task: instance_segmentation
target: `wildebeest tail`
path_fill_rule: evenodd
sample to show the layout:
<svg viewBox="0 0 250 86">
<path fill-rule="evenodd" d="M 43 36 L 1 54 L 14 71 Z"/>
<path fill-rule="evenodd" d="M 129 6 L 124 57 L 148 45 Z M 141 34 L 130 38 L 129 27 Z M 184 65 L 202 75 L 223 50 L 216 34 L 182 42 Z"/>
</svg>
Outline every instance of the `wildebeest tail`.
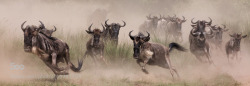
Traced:
<svg viewBox="0 0 250 86">
<path fill-rule="evenodd" d="M 78 57 L 78 67 L 75 67 L 75 65 L 71 63 L 71 68 L 70 66 L 71 70 L 73 70 L 75 72 L 80 72 L 81 68 L 82 68 L 83 60 L 82 58 L 80 61 Z"/>
<path fill-rule="evenodd" d="M 177 43 L 173 43 L 175 42 L 169 44 L 169 52 L 170 52 L 174 49 L 176 49 L 180 51 L 187 51 L 187 49 L 186 49 Z"/>
<path fill-rule="evenodd" d="M 80 61 L 78 57 L 78 66 L 77 68 L 74 64 L 70 62 L 71 66 L 70 67 L 72 71 L 76 72 L 80 72 L 81 68 L 82 68 L 83 60 L 82 58 Z M 69 48 L 67 44 L 66 45 L 67 49 L 69 50 Z"/>
</svg>

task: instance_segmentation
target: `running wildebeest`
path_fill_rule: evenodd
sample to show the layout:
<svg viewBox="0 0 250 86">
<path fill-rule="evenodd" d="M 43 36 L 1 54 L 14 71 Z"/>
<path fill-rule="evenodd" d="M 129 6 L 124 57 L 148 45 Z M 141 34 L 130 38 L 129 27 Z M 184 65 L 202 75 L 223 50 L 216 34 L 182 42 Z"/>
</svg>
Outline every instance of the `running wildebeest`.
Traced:
<svg viewBox="0 0 250 86">
<path fill-rule="evenodd" d="M 125 24 L 121 25 L 118 23 L 114 23 L 108 24 L 107 22 L 108 20 L 105 21 L 105 26 L 106 28 L 104 32 L 105 34 L 105 41 L 108 40 L 109 40 L 116 45 L 118 45 L 118 39 L 120 28 L 126 26 L 126 22 L 123 21 L 123 23 Z"/>
<path fill-rule="evenodd" d="M 205 56 L 206 56 L 209 62 L 209 63 L 213 63 L 212 62 L 209 49 L 210 48 L 208 42 L 207 44 L 206 38 L 212 38 L 213 36 L 213 30 L 212 32 L 210 26 L 212 23 L 212 19 L 210 18 L 209 17 L 210 21 L 211 22 L 208 22 L 204 20 L 200 21 L 199 19 L 197 22 L 193 22 L 194 17 L 191 21 L 191 23 L 194 25 L 190 25 L 194 28 L 190 31 L 189 39 L 190 45 L 190 50 L 192 54 L 194 54 L 199 61 L 203 62 L 202 58 L 200 57 Z M 204 29 L 207 27 L 209 27 L 211 33 L 210 34 Z"/>
<path fill-rule="evenodd" d="M 246 38 L 247 36 L 248 35 L 243 35 L 243 37 L 241 33 L 236 33 L 238 34 L 234 33 L 232 36 L 230 33 L 231 38 L 232 37 L 226 44 L 225 49 L 226 47 L 226 52 L 228 60 L 229 63 L 229 55 L 231 54 L 234 56 L 232 58 L 236 57 L 237 60 L 238 58 L 238 52 L 240 52 L 240 46 L 241 40 L 242 38 Z"/>
<path fill-rule="evenodd" d="M 147 16 L 145 17 L 147 17 L 147 21 L 146 21 L 141 25 L 139 27 L 139 31 L 144 31 L 155 32 L 155 29 L 157 29 L 158 21 L 160 21 L 162 19 L 160 15 L 160 18 L 159 18 L 156 16 L 151 17 L 151 15 Z"/>
<path fill-rule="evenodd" d="M 104 49 L 105 45 L 104 44 L 103 39 L 102 35 L 103 37 L 103 32 L 105 29 L 103 26 L 103 31 L 101 31 L 101 30 L 97 28 L 92 31 L 91 32 L 92 23 L 86 31 L 86 32 L 91 35 L 92 35 L 92 38 L 90 38 L 86 45 L 87 50 L 84 55 L 84 57 L 85 59 L 87 55 L 91 56 L 95 63 L 96 65 L 96 59 L 99 59 L 97 60 L 101 59 L 103 60 L 106 65 L 107 63 L 104 57 L 103 58 L 104 54 Z M 97 58 L 97 55 L 100 55 L 100 58 Z"/>
<path fill-rule="evenodd" d="M 167 28 L 167 32 L 168 38 L 171 37 L 176 40 L 181 41 L 183 41 L 181 29 L 182 29 L 182 23 L 186 22 L 186 20 L 184 16 L 181 17 L 184 19 L 181 19 L 177 17 L 173 17 L 169 19 L 170 21 L 169 23 L 168 21 Z"/>
<path fill-rule="evenodd" d="M 214 37 L 210 39 L 207 40 L 214 45 L 216 46 L 214 47 L 221 49 L 222 48 L 222 44 L 223 38 L 222 37 L 224 32 L 228 31 L 230 29 L 226 29 L 226 27 L 227 26 L 223 25 L 223 29 L 221 26 L 216 27 L 216 25 L 212 26 L 211 27 L 214 34 Z"/>
<path fill-rule="evenodd" d="M 176 43 L 170 43 L 168 48 L 163 45 L 155 43 L 152 43 L 148 42 L 150 39 L 150 35 L 148 32 L 148 36 L 145 36 L 141 33 L 140 32 L 137 36 L 133 36 L 131 35 L 132 31 L 130 31 L 129 34 L 129 36 L 133 42 L 134 46 L 133 50 L 134 52 L 133 56 L 136 60 L 137 58 L 137 63 L 142 67 L 142 71 L 147 74 L 148 74 L 148 72 L 145 68 L 146 64 L 153 65 L 157 65 L 163 68 L 169 69 L 172 76 L 174 79 L 174 72 L 176 73 L 179 78 L 179 75 L 177 71 L 171 64 L 170 58 L 169 55 L 172 50 L 172 49 L 176 49 L 180 51 L 186 51 L 186 49 L 178 44 Z M 142 61 L 143 65 L 140 64 Z"/>
<path fill-rule="evenodd" d="M 70 60 L 69 48 L 67 44 L 67 43 L 57 39 L 51 39 L 47 36 L 41 33 L 40 34 L 41 28 L 38 27 L 33 25 L 29 26 L 29 25 L 24 28 L 25 27 L 23 27 L 26 21 L 23 24 L 22 22 L 21 28 L 24 33 L 24 51 L 38 55 L 43 62 L 53 71 L 55 75 L 54 80 L 57 80 L 57 77 L 60 75 L 68 75 L 68 71 L 70 67 L 74 72 L 80 72 L 80 68 L 81 70 L 83 60 L 79 61 L 79 58 L 78 61 L 78 67 L 75 67 Z M 64 63 L 66 60 L 67 67 L 65 68 L 59 68 L 57 64 L 60 62 Z M 40 26 L 44 27 L 44 25 L 40 22 L 42 25 Z"/>
</svg>

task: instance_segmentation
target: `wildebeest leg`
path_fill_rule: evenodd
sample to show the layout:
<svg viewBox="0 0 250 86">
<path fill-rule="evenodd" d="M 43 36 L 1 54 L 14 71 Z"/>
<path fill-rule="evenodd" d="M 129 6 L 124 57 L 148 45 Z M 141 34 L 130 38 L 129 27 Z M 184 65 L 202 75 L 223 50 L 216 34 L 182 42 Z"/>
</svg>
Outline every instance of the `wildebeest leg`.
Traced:
<svg viewBox="0 0 250 86">
<path fill-rule="evenodd" d="M 171 61 L 168 55 L 165 55 L 166 60 L 167 64 L 164 65 L 168 66 L 169 69 L 173 79 L 175 80 L 175 78 L 174 78 L 174 72 L 177 74 L 177 76 L 179 78 L 179 75 L 176 69 L 173 68 L 171 64 Z M 175 71 L 173 72 L 173 71 Z"/>
<path fill-rule="evenodd" d="M 229 54 L 227 52 L 227 56 L 228 62 L 229 64 Z"/>
<path fill-rule="evenodd" d="M 96 57 L 95 55 L 91 54 L 90 55 L 94 62 L 95 66 L 97 66 Z"/>
<path fill-rule="evenodd" d="M 60 75 L 55 74 L 55 76 L 53 80 L 54 81 L 56 81 L 58 76 Z"/>
<path fill-rule="evenodd" d="M 42 61 L 54 72 L 55 76 L 53 80 L 56 81 L 58 76 L 61 75 L 68 75 L 68 72 L 66 71 L 62 71 L 54 68 L 56 67 L 53 66 L 48 62 L 44 60 Z"/>
<path fill-rule="evenodd" d="M 143 62 L 143 65 L 140 67 L 142 67 L 142 71 L 147 74 L 148 74 L 148 72 L 145 68 L 146 64 L 148 63 L 149 59 L 145 59 Z"/>
<path fill-rule="evenodd" d="M 211 59 L 209 48 L 209 44 L 206 43 L 206 49 L 207 53 L 206 51 L 206 57 L 207 57 L 210 64 L 214 63 L 213 62 Z"/>
<path fill-rule="evenodd" d="M 139 66 L 141 67 L 143 72 L 147 74 L 148 74 L 148 71 L 144 68 L 146 67 L 144 67 L 140 64 L 142 61 L 141 59 L 137 59 L 136 61 Z M 143 61 L 143 62 L 144 62 L 145 61 Z"/>
<path fill-rule="evenodd" d="M 57 68 L 56 63 L 57 54 L 55 53 L 50 54 L 52 55 L 52 64 L 55 68 L 56 66 Z"/>
<path fill-rule="evenodd" d="M 65 54 L 66 52 L 65 57 L 66 63 L 67 65 L 66 70 L 70 70 L 69 69 L 72 65 L 72 63 L 70 61 L 70 55 L 68 50 L 66 50 Z"/>
<path fill-rule="evenodd" d="M 140 65 L 141 60 L 139 59 L 136 60 L 136 61 L 139 66 L 142 67 L 141 63 Z"/>
<path fill-rule="evenodd" d="M 203 61 L 199 55 L 195 55 L 195 56 L 200 62 L 204 62 Z"/>
<path fill-rule="evenodd" d="M 240 58 L 238 56 L 238 52 L 235 53 L 236 59 L 238 61 L 240 61 Z"/>
<path fill-rule="evenodd" d="M 106 65 L 108 65 L 106 59 L 103 57 L 104 55 L 103 51 L 101 51 L 101 58 Z"/>
</svg>

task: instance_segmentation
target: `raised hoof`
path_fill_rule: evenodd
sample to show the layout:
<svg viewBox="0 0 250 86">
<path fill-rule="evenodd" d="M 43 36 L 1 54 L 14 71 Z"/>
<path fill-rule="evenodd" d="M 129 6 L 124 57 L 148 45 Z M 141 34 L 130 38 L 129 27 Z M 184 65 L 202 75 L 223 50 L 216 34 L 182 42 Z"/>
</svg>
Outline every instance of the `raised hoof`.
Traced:
<svg viewBox="0 0 250 86">
<path fill-rule="evenodd" d="M 146 69 L 142 69 L 142 70 L 145 74 L 149 74 L 149 73 Z"/>
</svg>

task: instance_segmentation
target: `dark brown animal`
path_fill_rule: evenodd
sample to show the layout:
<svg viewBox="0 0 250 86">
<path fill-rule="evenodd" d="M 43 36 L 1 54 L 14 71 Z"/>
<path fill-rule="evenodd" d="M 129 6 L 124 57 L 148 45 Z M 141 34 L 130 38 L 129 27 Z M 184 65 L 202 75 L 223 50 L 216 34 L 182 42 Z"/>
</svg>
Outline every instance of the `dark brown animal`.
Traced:
<svg viewBox="0 0 250 86">
<path fill-rule="evenodd" d="M 103 30 L 102 32 L 99 28 L 98 30 L 97 28 L 92 31 L 91 32 L 92 23 L 86 31 L 86 32 L 91 35 L 92 35 L 92 38 L 90 38 L 86 45 L 87 49 L 87 50 L 84 55 L 84 57 L 85 59 L 87 55 L 91 56 L 95 63 L 96 65 L 96 59 L 100 60 L 101 59 L 106 65 L 107 63 L 104 57 L 103 58 L 104 54 L 104 46 L 105 48 L 104 44 L 103 39 L 102 35 L 103 37 L 103 32 L 105 29 L 103 26 Z M 98 54 L 100 57 L 101 58 L 97 58 Z"/>
<path fill-rule="evenodd" d="M 243 35 L 243 37 L 241 33 L 236 33 L 238 34 L 234 33 L 234 34 L 229 36 L 233 37 L 226 43 L 225 49 L 226 47 L 226 52 L 228 60 L 228 63 L 230 58 L 229 57 L 230 53 L 231 54 L 234 56 L 232 58 L 236 57 L 236 59 L 240 59 L 238 57 L 238 52 L 240 52 L 240 46 L 241 40 L 242 38 L 246 38 L 247 36 L 248 35 Z"/>
<path fill-rule="evenodd" d="M 190 31 L 189 39 L 190 45 L 190 50 L 192 54 L 194 54 L 199 61 L 203 62 L 202 58 L 200 57 L 205 56 L 206 56 L 210 64 L 211 62 L 212 64 L 211 56 L 210 58 L 210 53 L 209 49 L 210 49 L 209 45 L 206 40 L 206 38 L 212 38 L 213 36 L 213 31 L 212 33 L 211 28 L 209 28 L 211 33 L 206 32 L 205 28 L 207 27 L 211 27 L 210 26 L 212 22 L 212 19 L 210 18 L 209 17 L 210 21 L 211 22 L 208 22 L 204 20 L 200 21 L 199 19 L 197 22 L 193 22 L 194 17 L 191 21 L 191 23 L 194 25 L 190 25 L 194 28 Z"/>
<path fill-rule="evenodd" d="M 169 18 L 170 21 L 167 25 L 167 29 L 166 27 L 167 30 L 168 35 L 167 33 L 168 37 L 168 38 L 172 38 L 178 41 L 183 41 L 181 29 L 182 29 L 182 23 L 186 22 L 186 20 L 184 16 L 183 17 L 182 15 L 183 19 L 181 19 L 177 17 L 175 17 Z"/>
<path fill-rule="evenodd" d="M 109 41 L 108 40 L 115 44 L 116 45 L 118 45 L 118 39 L 120 28 L 126 26 L 126 22 L 123 21 L 123 23 L 125 24 L 121 25 L 118 23 L 114 23 L 108 24 L 107 22 L 108 20 L 105 21 L 105 26 L 106 28 L 104 32 L 105 33 L 104 38 L 105 36 L 105 41 Z"/>
<path fill-rule="evenodd" d="M 222 47 L 222 45 L 223 37 L 222 37 L 224 32 L 226 32 L 230 29 L 226 29 L 226 27 L 227 26 L 223 25 L 223 29 L 221 26 L 219 26 L 213 25 L 215 26 L 211 26 L 211 28 L 214 34 L 214 37 L 210 39 L 207 40 L 214 45 L 215 45 L 215 48 L 217 48 L 221 49 Z"/>
<path fill-rule="evenodd" d="M 82 66 L 82 59 L 80 62 L 78 59 L 78 67 L 75 67 L 70 60 L 69 51 L 69 49 L 68 44 L 60 40 L 53 40 L 49 38 L 45 35 L 40 33 L 41 29 L 41 28 L 38 27 L 33 25 L 31 26 L 26 26 L 24 29 L 23 25 L 24 25 L 26 21 L 21 25 L 21 29 L 23 30 L 24 34 L 24 51 L 38 55 L 43 62 L 53 71 L 55 75 L 54 80 L 56 80 L 59 75 L 68 75 L 68 69 L 70 68 L 75 72 L 80 72 L 80 70 Z M 63 62 L 66 61 L 67 67 L 65 68 L 59 68 L 57 64 L 60 62 L 61 62 L 65 63 Z M 44 27 L 43 23 L 41 26 Z"/>
<path fill-rule="evenodd" d="M 163 45 L 155 43 L 152 43 L 148 42 L 150 39 L 150 35 L 148 32 L 148 36 L 144 36 L 144 35 L 140 33 L 136 36 L 133 36 L 131 35 L 132 31 L 130 31 L 129 36 L 133 42 L 134 46 L 133 50 L 134 50 L 133 58 L 137 59 L 137 63 L 142 67 L 142 71 L 147 74 L 148 72 L 145 68 L 146 64 L 153 65 L 157 65 L 164 68 L 169 69 L 172 76 L 174 79 L 174 72 L 176 73 L 179 78 L 179 75 L 177 71 L 171 64 L 170 58 L 169 55 L 172 50 L 172 49 L 176 49 L 180 51 L 184 51 L 187 50 L 178 44 L 176 43 L 170 43 L 168 48 Z M 142 65 L 140 64 L 141 62 L 143 63 Z"/>
<path fill-rule="evenodd" d="M 158 21 L 159 21 L 163 18 L 161 16 L 159 17 L 155 16 L 151 17 L 151 15 L 147 16 L 146 15 L 147 20 L 148 21 L 146 21 L 141 25 L 139 27 L 139 31 L 142 31 L 140 32 L 144 31 L 148 31 L 154 33 L 156 31 L 158 23 Z"/>
</svg>

